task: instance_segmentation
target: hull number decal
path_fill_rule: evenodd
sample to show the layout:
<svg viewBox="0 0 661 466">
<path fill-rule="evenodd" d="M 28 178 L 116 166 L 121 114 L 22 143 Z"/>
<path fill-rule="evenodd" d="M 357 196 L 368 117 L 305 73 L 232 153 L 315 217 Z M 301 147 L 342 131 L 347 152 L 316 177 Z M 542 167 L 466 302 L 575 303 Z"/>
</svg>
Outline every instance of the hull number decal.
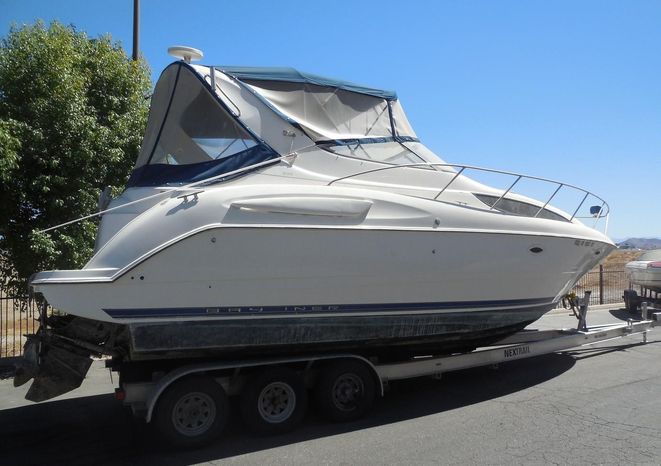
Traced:
<svg viewBox="0 0 661 466">
<path fill-rule="evenodd" d="M 576 246 L 591 247 L 595 245 L 595 243 L 594 241 L 586 240 L 581 240 L 577 239 L 574 243 Z"/>
</svg>

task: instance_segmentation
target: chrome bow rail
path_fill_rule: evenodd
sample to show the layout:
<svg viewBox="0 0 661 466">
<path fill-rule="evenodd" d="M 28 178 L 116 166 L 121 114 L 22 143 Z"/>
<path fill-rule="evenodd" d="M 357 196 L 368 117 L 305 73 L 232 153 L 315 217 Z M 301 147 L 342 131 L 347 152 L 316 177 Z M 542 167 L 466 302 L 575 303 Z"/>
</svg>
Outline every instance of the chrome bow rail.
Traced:
<svg viewBox="0 0 661 466">
<path fill-rule="evenodd" d="M 548 206 L 562 188 L 572 189 L 577 191 L 583 193 L 583 197 L 571 216 L 568 220 L 571 222 L 574 218 L 595 218 L 595 223 L 601 218 L 607 218 L 610 212 L 610 208 L 604 199 L 580 187 L 550 179 L 532 176 L 511 172 L 468 165 L 459 164 L 437 163 L 417 163 L 409 164 L 395 165 L 366 170 L 342 177 L 337 178 L 327 183 L 328 187 L 332 184 L 368 174 L 390 170 L 414 168 L 433 168 L 435 169 L 444 167 L 454 169 L 458 169 L 448 173 L 455 173 L 450 180 L 432 199 L 437 200 L 455 181 L 465 170 L 473 170 L 481 172 L 492 173 L 514 177 L 515 179 L 497 200 L 490 206 L 490 210 L 494 210 L 499 203 L 505 198 L 522 179 L 534 180 L 557 185 L 555 191 L 547 198 L 545 203 L 538 209 L 533 218 L 538 217 L 541 212 Z M 589 197 L 596 199 L 602 205 L 591 207 L 591 217 L 576 217 L 579 211 Z"/>
</svg>

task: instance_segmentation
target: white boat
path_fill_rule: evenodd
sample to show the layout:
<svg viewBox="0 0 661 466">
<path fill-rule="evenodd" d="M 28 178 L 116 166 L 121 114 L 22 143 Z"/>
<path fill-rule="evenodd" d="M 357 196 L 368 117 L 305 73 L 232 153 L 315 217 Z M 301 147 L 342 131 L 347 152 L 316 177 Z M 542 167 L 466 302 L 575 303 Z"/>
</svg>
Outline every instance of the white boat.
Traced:
<svg viewBox="0 0 661 466">
<path fill-rule="evenodd" d="M 553 308 L 580 278 L 615 247 L 608 237 L 578 220 L 589 199 L 599 201 L 591 210 L 595 220 L 607 216 L 607 203 L 584 190 L 550 180 L 444 162 L 419 141 L 394 93 L 282 68 L 209 67 L 181 62 L 166 67 L 156 86 L 141 152 L 124 194 L 111 201 L 101 218 L 95 254 L 83 269 L 39 272 L 30 283 L 56 309 L 103 324 L 107 330 L 91 336 L 80 330 L 69 334 L 82 341 L 119 349 L 124 358 L 178 354 L 190 356 L 192 350 L 222 355 L 338 351 L 351 351 L 373 356 L 447 353 L 470 350 L 520 330 Z M 514 193 L 520 180 L 550 183 L 554 193 L 540 201 Z M 496 173 L 513 177 L 509 189 L 495 189 L 466 176 L 470 173 Z M 551 206 L 556 194 L 574 188 L 582 199 L 572 214 Z"/>
<path fill-rule="evenodd" d="M 628 278 L 631 283 L 657 293 L 661 293 L 661 249 L 644 252 L 637 260 L 629 262 L 625 265 L 625 270 Z"/>
</svg>

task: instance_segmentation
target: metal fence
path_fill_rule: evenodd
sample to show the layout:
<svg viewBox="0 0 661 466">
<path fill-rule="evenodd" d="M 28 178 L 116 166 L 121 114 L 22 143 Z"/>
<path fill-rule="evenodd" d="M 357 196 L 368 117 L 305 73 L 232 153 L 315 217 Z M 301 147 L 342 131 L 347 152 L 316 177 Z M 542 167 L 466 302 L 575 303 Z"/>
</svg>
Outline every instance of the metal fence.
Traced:
<svg viewBox="0 0 661 466">
<path fill-rule="evenodd" d="M 14 296 L 8 295 L 4 289 L 0 286 L 0 358 L 21 355 L 25 341 L 25 334 L 35 333 L 39 326 L 38 320 L 39 312 L 37 303 L 26 296 Z"/>
<path fill-rule="evenodd" d="M 579 298 L 583 297 L 584 291 L 592 291 L 589 305 L 622 303 L 623 290 L 632 288 L 624 270 L 604 270 L 603 266 L 599 266 L 599 270 L 594 270 L 589 272 L 581 278 L 573 290 Z"/>
</svg>

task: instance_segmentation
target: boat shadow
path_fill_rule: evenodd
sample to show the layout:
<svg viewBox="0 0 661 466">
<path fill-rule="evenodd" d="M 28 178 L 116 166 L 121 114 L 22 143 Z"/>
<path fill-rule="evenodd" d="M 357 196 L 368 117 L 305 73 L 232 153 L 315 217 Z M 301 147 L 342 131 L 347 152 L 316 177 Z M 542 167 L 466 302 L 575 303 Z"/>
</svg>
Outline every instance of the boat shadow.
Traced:
<svg viewBox="0 0 661 466">
<path fill-rule="evenodd" d="M 368 417 L 359 421 L 337 424 L 320 419 L 311 409 L 302 425 L 295 432 L 269 437 L 256 437 L 244 427 L 237 412 L 233 412 L 224 437 L 215 444 L 202 449 L 183 451 L 174 450 L 153 437 L 151 431 L 146 425 L 132 419 L 129 413 L 121 408 L 111 394 L 78 398 L 32 405 L 0 411 L 0 435 L 4 445 L 0 452 L 0 464 L 144 464 L 179 465 L 218 460 L 321 438 L 367 429 L 458 409 L 530 388 L 556 377 L 572 368 L 576 360 L 569 354 L 553 353 L 544 356 L 502 364 L 497 368 L 483 367 L 444 374 L 442 380 L 420 378 L 392 383 L 386 397 L 379 399 Z"/>
<path fill-rule="evenodd" d="M 636 320 L 641 319 L 641 311 L 637 310 L 636 312 L 632 312 L 623 307 L 618 309 L 612 309 L 608 311 L 612 316 L 620 320 L 625 321 L 629 319 L 634 319 Z"/>
<path fill-rule="evenodd" d="M 642 320 L 642 311 L 639 309 L 634 312 L 632 312 L 624 308 L 619 309 L 613 309 L 608 312 L 613 316 L 622 321 L 626 321 L 629 319 Z M 652 319 L 651 312 L 659 312 L 659 310 L 650 307 L 650 314 L 648 315 L 648 319 Z"/>
</svg>

